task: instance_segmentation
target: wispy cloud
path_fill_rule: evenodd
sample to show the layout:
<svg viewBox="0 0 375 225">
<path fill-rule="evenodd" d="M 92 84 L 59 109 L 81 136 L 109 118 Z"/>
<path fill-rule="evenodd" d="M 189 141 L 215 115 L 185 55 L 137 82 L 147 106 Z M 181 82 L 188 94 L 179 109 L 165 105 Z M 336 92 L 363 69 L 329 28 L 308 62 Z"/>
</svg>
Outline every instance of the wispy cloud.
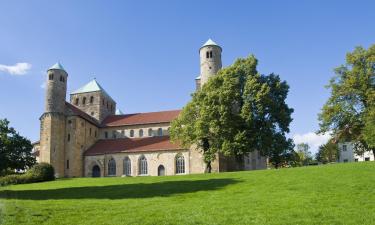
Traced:
<svg viewBox="0 0 375 225">
<path fill-rule="evenodd" d="M 24 63 L 17 63 L 14 65 L 8 65 L 0 64 L 0 71 L 13 75 L 23 75 L 25 74 L 31 69 L 32 65 L 28 63 L 22 62 Z"/>
<path fill-rule="evenodd" d="M 331 135 L 327 133 L 323 135 L 317 134 L 313 132 L 307 132 L 309 133 L 301 134 L 295 134 L 293 137 L 294 142 L 296 145 L 302 143 L 307 143 L 310 147 L 311 152 L 313 153 L 317 152 L 318 148 L 323 144 L 325 144 L 331 137 Z"/>
</svg>

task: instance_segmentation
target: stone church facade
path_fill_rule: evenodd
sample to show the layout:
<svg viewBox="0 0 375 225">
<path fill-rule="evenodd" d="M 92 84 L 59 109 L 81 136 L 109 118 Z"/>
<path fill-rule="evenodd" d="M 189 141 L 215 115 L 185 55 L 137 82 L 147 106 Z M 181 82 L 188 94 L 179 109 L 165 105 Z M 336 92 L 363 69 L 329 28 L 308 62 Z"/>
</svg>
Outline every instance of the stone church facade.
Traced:
<svg viewBox="0 0 375 225">
<path fill-rule="evenodd" d="M 116 113 L 116 103 L 97 81 L 93 80 L 79 89 L 70 94 L 70 102 L 66 102 L 68 73 L 59 62 L 47 70 L 45 110 L 40 119 L 40 141 L 36 143 L 34 147 L 39 150 L 36 154 L 40 162 L 46 162 L 53 165 L 57 177 L 76 177 L 123 176 L 155 176 L 200 173 L 204 173 L 206 166 L 203 161 L 202 153 L 197 149 L 193 147 L 186 149 L 170 141 L 169 134 L 170 122 L 179 115 L 180 110 L 128 114 Z M 222 68 L 221 58 L 222 48 L 210 39 L 199 49 L 200 61 L 200 74 L 195 80 L 198 88 L 208 81 L 209 77 L 214 76 Z M 267 164 L 266 159 L 257 152 L 253 152 L 243 158 L 243 162 L 239 162 L 230 157 L 225 157 L 218 154 L 212 165 L 213 172 L 242 170 L 265 169 Z"/>
</svg>

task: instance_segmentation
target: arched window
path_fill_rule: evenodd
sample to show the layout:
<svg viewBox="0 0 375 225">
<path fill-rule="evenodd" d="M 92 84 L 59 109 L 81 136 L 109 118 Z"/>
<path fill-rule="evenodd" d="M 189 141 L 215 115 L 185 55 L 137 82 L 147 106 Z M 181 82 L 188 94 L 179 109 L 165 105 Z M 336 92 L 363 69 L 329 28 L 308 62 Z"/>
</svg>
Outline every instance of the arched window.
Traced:
<svg viewBox="0 0 375 225">
<path fill-rule="evenodd" d="M 146 160 L 145 156 L 142 155 L 139 159 L 139 175 L 147 175 L 148 171 L 147 173 L 147 158 Z"/>
<path fill-rule="evenodd" d="M 49 80 L 53 80 L 54 78 L 54 74 L 52 73 L 53 74 L 49 74 Z"/>
<path fill-rule="evenodd" d="M 134 130 L 130 130 L 130 137 L 134 137 Z"/>
<path fill-rule="evenodd" d="M 75 101 L 75 105 L 78 105 L 79 103 L 79 98 L 76 98 Z"/>
<path fill-rule="evenodd" d="M 153 135 L 153 131 L 152 128 L 149 128 L 148 131 L 148 136 L 152 136 Z"/>
<path fill-rule="evenodd" d="M 92 95 L 90 98 L 90 104 L 93 104 L 94 100 L 94 97 Z"/>
<path fill-rule="evenodd" d="M 212 51 L 210 51 L 210 58 L 212 58 L 213 54 L 212 55 Z"/>
<path fill-rule="evenodd" d="M 176 156 L 176 174 L 181 174 L 185 173 L 185 165 L 184 156 L 180 154 Z"/>
<path fill-rule="evenodd" d="M 125 157 L 124 161 L 123 162 L 123 174 L 127 176 L 131 176 L 131 161 L 129 157 Z"/>
<path fill-rule="evenodd" d="M 86 97 L 83 97 L 82 104 L 85 105 L 86 103 Z"/>
<path fill-rule="evenodd" d="M 104 106 L 105 105 L 104 98 L 102 101 L 102 105 Z"/>
<path fill-rule="evenodd" d="M 140 129 L 139 132 L 139 137 L 143 137 L 143 129 Z"/>
<path fill-rule="evenodd" d="M 207 50 L 206 54 L 206 58 L 209 58 L 209 52 Z"/>
<path fill-rule="evenodd" d="M 163 135 L 163 131 L 162 128 L 159 128 L 158 131 L 158 136 L 162 136 Z"/>
<path fill-rule="evenodd" d="M 111 176 L 115 176 L 116 174 L 116 163 L 114 159 L 113 158 L 109 160 L 108 165 L 108 175 Z"/>
</svg>

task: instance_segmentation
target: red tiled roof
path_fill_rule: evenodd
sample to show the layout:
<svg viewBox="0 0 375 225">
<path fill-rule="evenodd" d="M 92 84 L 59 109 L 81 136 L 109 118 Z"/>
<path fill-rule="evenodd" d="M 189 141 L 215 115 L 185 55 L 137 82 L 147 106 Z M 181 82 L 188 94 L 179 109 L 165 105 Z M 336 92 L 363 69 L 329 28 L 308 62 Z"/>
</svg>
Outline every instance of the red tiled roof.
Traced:
<svg viewBox="0 0 375 225">
<path fill-rule="evenodd" d="M 94 118 L 90 116 L 86 113 L 81 110 L 73 105 L 67 102 L 66 101 L 66 106 L 73 111 L 73 113 L 80 117 L 97 126 L 101 126 L 100 125 Z"/>
<path fill-rule="evenodd" d="M 110 139 L 100 140 L 98 141 L 86 151 L 85 151 L 84 155 L 89 156 L 107 154 L 113 153 L 128 152 L 137 152 L 156 151 L 171 150 L 182 149 L 179 144 L 170 142 L 170 136 L 154 136 L 156 137 L 134 138 L 128 138 Z"/>
<path fill-rule="evenodd" d="M 105 118 L 103 122 L 102 121 L 102 126 L 107 127 L 119 126 L 126 125 L 149 124 L 155 123 L 170 122 L 178 116 L 181 110 L 174 110 L 170 111 L 163 111 L 157 112 L 139 113 L 132 114 L 118 115 L 111 115 Z"/>
</svg>

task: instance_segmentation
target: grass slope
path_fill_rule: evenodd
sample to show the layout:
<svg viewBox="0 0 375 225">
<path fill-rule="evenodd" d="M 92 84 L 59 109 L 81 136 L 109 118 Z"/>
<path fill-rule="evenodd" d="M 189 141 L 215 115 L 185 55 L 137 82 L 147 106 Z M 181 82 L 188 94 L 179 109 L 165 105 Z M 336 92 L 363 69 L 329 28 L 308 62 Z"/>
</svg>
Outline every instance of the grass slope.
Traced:
<svg viewBox="0 0 375 225">
<path fill-rule="evenodd" d="M 63 179 L 51 182 L 11 186 L 0 188 L 0 223 L 9 224 L 158 224 L 375 224 L 375 162 L 366 163 L 352 163 L 300 168 L 243 172 L 162 177 L 108 178 L 87 178 Z"/>
</svg>

